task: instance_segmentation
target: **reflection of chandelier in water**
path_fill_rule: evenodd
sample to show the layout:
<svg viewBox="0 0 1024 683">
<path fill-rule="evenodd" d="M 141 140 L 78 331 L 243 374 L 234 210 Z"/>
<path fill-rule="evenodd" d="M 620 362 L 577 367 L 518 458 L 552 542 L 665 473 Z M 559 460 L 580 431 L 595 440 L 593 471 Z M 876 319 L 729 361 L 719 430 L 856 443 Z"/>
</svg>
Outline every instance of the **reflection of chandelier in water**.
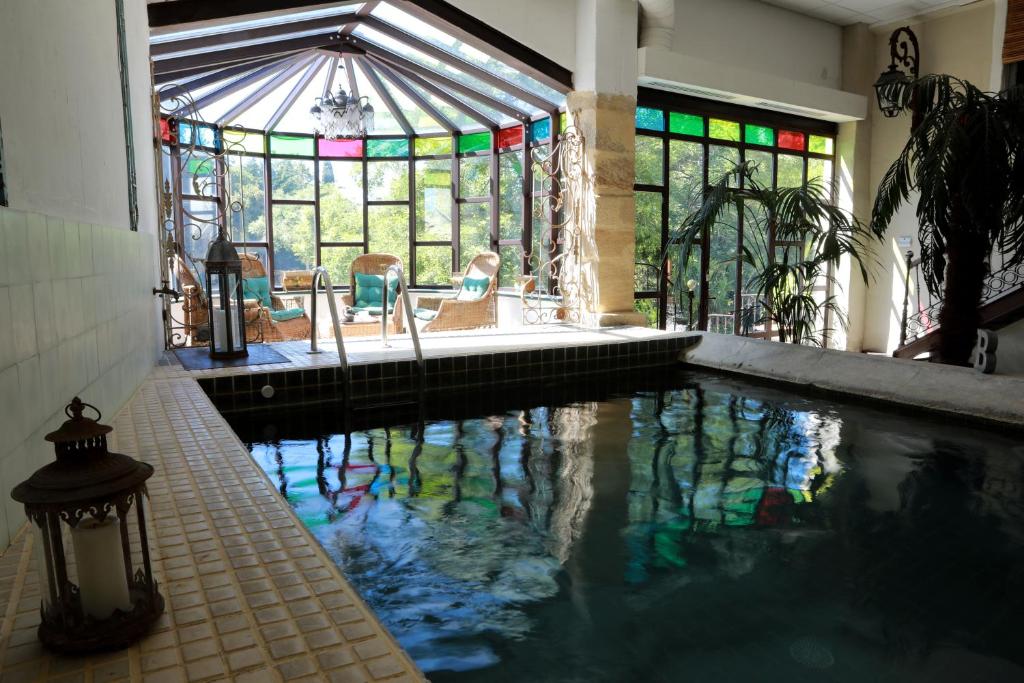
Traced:
<svg viewBox="0 0 1024 683">
<path fill-rule="evenodd" d="M 374 110 L 366 96 L 358 97 L 349 96 L 342 86 L 344 78 L 340 78 L 336 94 L 327 93 L 324 97 L 316 97 L 314 106 L 310 110 L 316 132 L 326 138 L 332 139 L 361 137 L 374 130 Z M 339 70 L 344 76 L 344 67 L 339 65 Z"/>
</svg>

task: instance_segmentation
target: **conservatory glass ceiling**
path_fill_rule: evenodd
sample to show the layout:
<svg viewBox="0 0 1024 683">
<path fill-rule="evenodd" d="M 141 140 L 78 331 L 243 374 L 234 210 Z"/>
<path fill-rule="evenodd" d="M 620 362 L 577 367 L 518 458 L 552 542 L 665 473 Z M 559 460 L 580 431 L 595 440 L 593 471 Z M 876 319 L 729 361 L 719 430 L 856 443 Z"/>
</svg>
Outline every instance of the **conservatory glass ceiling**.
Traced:
<svg viewBox="0 0 1024 683">
<path fill-rule="evenodd" d="M 167 32 L 150 38 L 156 84 L 164 111 L 218 125 L 291 133 L 312 133 L 314 123 L 308 112 L 315 98 L 341 86 L 352 95 L 367 96 L 376 113 L 373 135 L 416 135 L 497 129 L 551 115 L 564 104 L 567 87 L 559 83 L 545 83 L 509 65 L 498 52 L 470 45 L 443 30 L 443 22 L 432 22 L 427 15 L 413 16 L 404 0 L 366 2 L 253 20 L 240 20 L 203 28 Z"/>
</svg>

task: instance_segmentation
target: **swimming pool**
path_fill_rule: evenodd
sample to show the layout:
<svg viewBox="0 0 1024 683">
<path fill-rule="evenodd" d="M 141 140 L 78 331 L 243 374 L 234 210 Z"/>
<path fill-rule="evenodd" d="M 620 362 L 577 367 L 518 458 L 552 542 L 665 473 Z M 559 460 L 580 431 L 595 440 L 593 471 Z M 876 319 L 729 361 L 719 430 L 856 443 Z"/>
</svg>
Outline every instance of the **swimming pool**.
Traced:
<svg viewBox="0 0 1024 683">
<path fill-rule="evenodd" d="M 806 397 L 721 376 L 670 371 L 621 395 L 603 390 L 532 408 L 527 401 L 448 420 L 444 402 L 434 402 L 425 422 L 382 417 L 346 438 L 329 410 L 317 421 L 284 412 L 226 416 L 318 541 L 432 681 L 794 681 L 912 681 L 1021 680 L 1024 674 L 1020 619 L 1024 596 L 1024 450 L 1018 438 L 882 410 Z"/>
</svg>

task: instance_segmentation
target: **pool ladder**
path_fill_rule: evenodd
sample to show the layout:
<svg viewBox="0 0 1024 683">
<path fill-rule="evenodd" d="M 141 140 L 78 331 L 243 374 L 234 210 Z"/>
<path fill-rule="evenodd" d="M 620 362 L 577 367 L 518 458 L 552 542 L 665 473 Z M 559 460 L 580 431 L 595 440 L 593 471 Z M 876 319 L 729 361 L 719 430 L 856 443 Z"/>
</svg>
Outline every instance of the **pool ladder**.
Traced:
<svg viewBox="0 0 1024 683">
<path fill-rule="evenodd" d="M 382 312 L 381 327 L 382 343 L 385 348 L 389 348 L 387 323 L 388 319 L 388 302 L 387 298 L 388 290 L 388 280 L 392 273 L 397 277 L 402 297 L 403 307 L 406 313 L 406 318 L 414 349 L 419 374 L 422 386 L 424 367 L 422 351 L 415 322 L 415 318 L 402 268 L 395 264 L 388 267 L 384 275 L 384 286 L 382 292 Z"/>
<path fill-rule="evenodd" d="M 317 299 L 318 283 L 322 280 L 326 290 L 328 302 L 339 359 L 339 365 L 343 374 L 343 381 L 347 400 L 349 385 L 349 369 L 335 301 L 334 292 L 328 271 L 325 267 L 319 266 L 313 270 L 311 302 L 311 326 L 309 354 L 317 354 L 322 352 L 318 349 L 317 332 Z"/>
</svg>

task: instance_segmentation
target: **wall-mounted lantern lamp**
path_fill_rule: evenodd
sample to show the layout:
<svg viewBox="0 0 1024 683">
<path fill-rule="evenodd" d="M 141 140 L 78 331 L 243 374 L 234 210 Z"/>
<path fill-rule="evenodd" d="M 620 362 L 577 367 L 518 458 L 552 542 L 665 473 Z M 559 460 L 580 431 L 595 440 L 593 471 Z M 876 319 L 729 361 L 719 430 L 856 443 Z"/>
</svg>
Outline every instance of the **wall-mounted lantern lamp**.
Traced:
<svg viewBox="0 0 1024 683">
<path fill-rule="evenodd" d="M 897 117 L 903 107 L 902 94 L 902 87 L 919 76 L 919 45 L 916 36 L 909 27 L 901 27 L 892 32 L 889 40 L 891 63 L 874 84 L 879 107 L 885 117 L 890 118 Z"/>
<path fill-rule="evenodd" d="M 108 452 L 106 435 L 113 429 L 98 422 L 100 411 L 76 398 L 64 409 L 69 418 L 60 428 L 44 437 L 55 446 L 56 460 L 42 467 L 13 489 L 11 497 L 22 504 L 32 525 L 37 570 L 40 577 L 41 620 L 38 636 L 46 647 L 62 653 L 81 653 L 122 648 L 141 637 L 163 612 L 164 604 L 152 572 L 145 517 L 146 482 L 153 473 L 153 467 L 123 454 Z M 85 408 L 96 410 L 96 420 L 83 416 Z"/>
</svg>

